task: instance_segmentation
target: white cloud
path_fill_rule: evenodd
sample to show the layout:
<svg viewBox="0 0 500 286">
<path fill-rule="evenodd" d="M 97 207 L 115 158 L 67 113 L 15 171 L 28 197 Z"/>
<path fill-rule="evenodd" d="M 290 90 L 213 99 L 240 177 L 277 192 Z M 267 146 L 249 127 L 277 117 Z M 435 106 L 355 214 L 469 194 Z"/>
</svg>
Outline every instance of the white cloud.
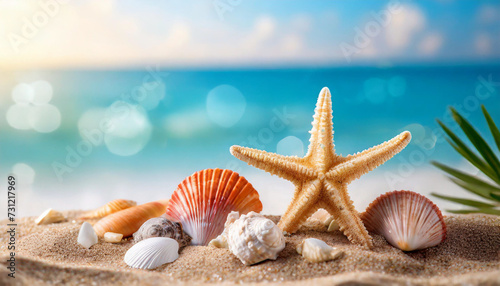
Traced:
<svg viewBox="0 0 500 286">
<path fill-rule="evenodd" d="M 268 16 L 261 16 L 257 18 L 254 24 L 253 29 L 248 35 L 245 40 L 244 46 L 251 50 L 255 50 L 255 48 L 260 46 L 264 42 L 272 38 L 276 30 L 276 22 L 272 17 Z"/>
<path fill-rule="evenodd" d="M 485 24 L 494 23 L 499 21 L 500 17 L 500 8 L 497 7 L 492 5 L 484 5 L 479 8 L 476 16 L 478 21 L 479 22 Z"/>
<path fill-rule="evenodd" d="M 426 35 L 420 43 L 419 42 L 418 49 L 422 55 L 432 55 L 436 53 L 441 47 L 443 43 L 443 36 L 437 32 L 433 32 Z"/>
<path fill-rule="evenodd" d="M 474 40 L 474 44 L 476 51 L 480 54 L 486 54 L 490 53 L 492 44 L 492 41 L 489 35 L 485 33 L 481 33 L 477 35 L 476 36 Z"/>
<path fill-rule="evenodd" d="M 399 12 L 392 14 L 392 18 L 385 30 L 385 37 L 388 48 L 395 50 L 402 50 L 410 45 L 415 35 L 424 29 L 426 24 L 426 18 L 422 11 L 415 6 L 409 5 L 402 5 Z"/>
</svg>

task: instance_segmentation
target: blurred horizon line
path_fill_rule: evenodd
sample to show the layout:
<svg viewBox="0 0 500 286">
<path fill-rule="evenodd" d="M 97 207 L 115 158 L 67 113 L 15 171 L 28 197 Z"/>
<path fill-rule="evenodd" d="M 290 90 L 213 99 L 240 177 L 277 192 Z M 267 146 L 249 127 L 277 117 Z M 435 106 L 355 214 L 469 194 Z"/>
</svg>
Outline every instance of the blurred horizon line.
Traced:
<svg viewBox="0 0 500 286">
<path fill-rule="evenodd" d="M 153 63 L 116 65 L 96 66 L 82 66 L 50 67 L 46 66 L 27 68 L 10 68 L 0 67 L 0 72 L 19 72 L 42 71 L 101 71 L 136 70 L 154 66 L 162 70 L 168 69 L 175 70 L 194 70 L 198 71 L 209 70 L 213 71 L 220 70 L 295 70 L 319 69 L 321 70 L 328 69 L 357 69 L 361 68 L 372 69 L 425 68 L 430 67 L 434 68 L 471 67 L 496 67 L 500 66 L 500 59 L 493 61 L 491 59 L 482 61 L 476 61 L 472 60 L 459 62 L 453 61 L 443 61 L 439 62 L 433 61 L 407 61 L 395 63 L 388 61 L 372 62 L 374 61 L 360 61 L 342 64 L 337 62 L 321 64 L 309 61 L 305 62 L 288 63 L 274 63 L 274 62 L 255 64 L 240 64 L 236 63 L 216 64 L 207 63 L 203 64 L 188 63 L 178 64 Z"/>
</svg>

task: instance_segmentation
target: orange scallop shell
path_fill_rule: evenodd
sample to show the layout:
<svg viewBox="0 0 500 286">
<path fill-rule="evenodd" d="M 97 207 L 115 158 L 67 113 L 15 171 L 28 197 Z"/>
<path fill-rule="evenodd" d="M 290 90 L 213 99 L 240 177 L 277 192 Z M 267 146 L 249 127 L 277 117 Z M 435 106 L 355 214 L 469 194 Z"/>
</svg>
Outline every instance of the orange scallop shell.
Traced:
<svg viewBox="0 0 500 286">
<path fill-rule="evenodd" d="M 198 245 L 206 245 L 223 231 L 225 222 L 228 214 L 232 211 L 237 211 L 244 215 L 250 211 L 259 212 L 262 210 L 262 204 L 259 198 L 259 194 L 247 180 L 234 171 L 218 169 L 206 169 L 193 174 L 180 183 L 174 192 L 167 206 L 166 214 L 173 220 L 181 222 L 184 230 L 188 234 L 193 238 L 191 244 Z"/>
<path fill-rule="evenodd" d="M 107 216 L 98 221 L 93 227 L 99 237 L 103 237 L 106 232 L 111 232 L 123 234 L 124 238 L 130 236 L 140 228 L 143 223 L 151 218 L 161 216 L 165 211 L 168 200 L 162 200 L 158 201 L 155 201 L 132 207 L 122 210 Z"/>
<path fill-rule="evenodd" d="M 408 191 L 393 191 L 380 196 L 369 205 L 365 212 L 361 214 L 361 218 L 364 224 L 369 231 L 383 235 L 390 244 L 404 251 L 409 251 L 431 247 L 441 243 L 446 237 L 446 225 L 440 210 L 434 203 L 424 196 L 414 192 Z"/>
<path fill-rule="evenodd" d="M 126 209 L 137 205 L 137 203 L 136 202 L 131 200 L 118 199 L 110 202 L 94 210 L 87 212 L 78 218 L 81 219 L 93 219 L 102 218 L 106 216 L 124 209 Z"/>
</svg>

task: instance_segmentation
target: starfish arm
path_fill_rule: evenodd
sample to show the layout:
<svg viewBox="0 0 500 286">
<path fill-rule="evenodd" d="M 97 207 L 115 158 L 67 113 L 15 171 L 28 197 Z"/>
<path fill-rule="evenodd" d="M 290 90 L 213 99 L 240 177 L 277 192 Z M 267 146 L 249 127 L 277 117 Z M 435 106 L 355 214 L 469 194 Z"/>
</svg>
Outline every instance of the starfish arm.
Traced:
<svg viewBox="0 0 500 286">
<path fill-rule="evenodd" d="M 344 161 L 338 165 L 326 174 L 326 178 L 330 179 L 334 179 L 344 184 L 347 184 L 374 169 L 384 163 L 405 148 L 411 139 L 411 134 L 407 130 L 392 139 L 381 144 L 354 155 L 350 155 L 344 158 Z"/>
<path fill-rule="evenodd" d="M 289 233 L 293 233 L 297 231 L 300 226 L 319 208 L 318 200 L 322 184 L 320 180 L 316 179 L 297 185 L 292 202 L 288 207 L 286 211 L 282 216 L 278 224 L 279 228 Z"/>
<path fill-rule="evenodd" d="M 325 184 L 326 196 L 322 200 L 322 207 L 328 211 L 334 218 L 334 219 L 338 224 L 341 230 L 352 243 L 356 243 L 368 248 L 372 248 L 373 244 L 372 240 L 360 218 L 358 213 L 355 209 L 347 191 L 347 184 L 338 185 L 327 181 Z"/>
<path fill-rule="evenodd" d="M 331 94 L 328 88 L 324 86 L 319 95 L 315 110 L 315 113 L 313 117 L 312 128 L 309 133 L 311 134 L 308 152 L 305 157 L 310 162 L 317 168 L 324 172 L 329 169 L 330 166 L 336 156 L 334 151 L 333 134 L 332 109 Z"/>
<path fill-rule="evenodd" d="M 313 177 L 317 176 L 317 172 L 313 169 L 309 168 L 302 164 L 302 158 L 291 156 L 286 156 L 250 148 L 235 145 L 230 148 L 230 153 L 237 158 L 253 166 L 290 181 L 295 182 L 302 177 Z"/>
</svg>

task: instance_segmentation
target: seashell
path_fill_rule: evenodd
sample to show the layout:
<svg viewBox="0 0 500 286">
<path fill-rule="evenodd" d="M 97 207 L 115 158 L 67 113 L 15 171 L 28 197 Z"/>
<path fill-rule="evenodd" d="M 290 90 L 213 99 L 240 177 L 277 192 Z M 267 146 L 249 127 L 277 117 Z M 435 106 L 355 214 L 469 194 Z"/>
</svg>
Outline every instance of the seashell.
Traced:
<svg viewBox="0 0 500 286">
<path fill-rule="evenodd" d="M 340 227 L 337 221 L 333 220 L 332 219 L 329 225 L 328 226 L 327 232 L 328 230 L 328 232 L 332 232 L 340 229 Z"/>
<path fill-rule="evenodd" d="M 184 180 L 174 192 L 168 204 L 166 214 L 175 221 L 180 221 L 185 232 L 193 238 L 191 244 L 198 245 L 205 245 L 223 231 L 226 218 L 231 211 L 238 211 L 243 214 L 253 211 L 260 212 L 263 208 L 257 192 L 248 181 L 237 173 L 230 170 L 214 169 L 207 169 L 195 173 Z"/>
<path fill-rule="evenodd" d="M 227 234 L 227 242 L 229 250 L 245 264 L 250 265 L 269 259 L 276 260 L 278 253 L 284 249 L 285 245 L 285 239 L 282 232 L 275 223 L 261 215 L 254 212 L 251 212 L 246 215 L 242 215 L 240 218 L 230 225 Z"/>
<path fill-rule="evenodd" d="M 300 254 L 306 259 L 311 262 L 320 262 L 338 259 L 344 255 L 344 251 L 342 251 L 330 246 L 323 241 L 318 239 L 313 238 L 309 238 L 304 240 L 297 246 L 296 251 Z"/>
<path fill-rule="evenodd" d="M 313 214 L 307 219 L 310 220 L 315 220 L 320 222 L 324 225 L 328 227 L 331 222 L 334 219 L 332 215 L 331 215 L 324 209 L 320 208 Z"/>
<path fill-rule="evenodd" d="M 157 218 L 152 218 L 147 221 L 140 227 L 138 231 L 133 234 L 134 240 L 136 242 L 152 237 L 168 237 L 174 239 L 179 243 L 181 247 L 189 244 L 191 240 L 189 236 L 185 234 L 180 223 L 171 221 L 166 218 L 162 217 L 155 217 Z"/>
<path fill-rule="evenodd" d="M 63 214 L 60 212 L 56 211 L 51 208 L 50 208 L 45 211 L 36 219 L 35 218 L 35 223 L 38 225 L 54 223 L 57 223 L 62 221 L 65 219 Z"/>
<path fill-rule="evenodd" d="M 105 242 L 116 243 L 120 243 L 123 237 L 123 234 L 115 233 L 111 232 L 107 232 L 104 234 L 104 238 Z"/>
<path fill-rule="evenodd" d="M 124 257 L 124 262 L 132 268 L 147 269 L 154 269 L 166 263 L 170 263 L 176 260 L 179 256 L 178 252 L 179 248 L 179 245 L 177 241 L 171 238 L 163 237 L 153 237 L 141 241 L 130 248 L 126 253 Z"/>
<path fill-rule="evenodd" d="M 337 222 L 335 221 L 333 216 L 324 209 L 320 208 L 312 215 L 308 218 L 308 221 L 317 221 L 319 222 L 326 227 L 328 232 L 339 230 L 340 228 Z"/>
<path fill-rule="evenodd" d="M 98 238 L 94 230 L 90 224 L 88 222 L 84 222 L 81 227 L 78 235 L 77 242 L 81 245 L 88 249 L 89 248 L 93 245 L 97 243 L 98 243 Z"/>
<path fill-rule="evenodd" d="M 440 243 L 446 238 L 446 226 L 441 212 L 437 206 L 427 198 L 417 193 L 409 191 L 394 191 L 381 195 L 369 205 L 365 212 L 360 215 L 367 230 L 383 235 L 390 244 L 404 251 L 409 251 L 431 247 Z"/>
<path fill-rule="evenodd" d="M 239 217 L 240 216 L 238 212 L 232 211 L 228 216 L 224 226 L 224 232 L 214 239 L 210 241 L 209 246 L 215 247 L 218 248 L 228 248 L 227 239 L 227 232 L 229 228 L 230 225 L 236 221 Z"/>
<path fill-rule="evenodd" d="M 98 208 L 94 210 L 87 212 L 78 218 L 81 219 L 95 219 L 102 218 L 106 216 L 124 209 L 134 206 L 136 206 L 136 202 L 134 201 L 121 199 L 117 199 L 110 202 L 105 205 Z"/>
<path fill-rule="evenodd" d="M 160 216 L 166 210 L 167 201 L 163 200 L 164 201 L 156 201 L 128 208 L 117 212 L 107 216 L 98 221 L 94 226 L 94 228 L 98 236 L 101 237 L 107 232 L 111 232 L 123 234 L 124 238 L 130 236 L 139 229 L 144 222 L 151 218 Z"/>
</svg>

